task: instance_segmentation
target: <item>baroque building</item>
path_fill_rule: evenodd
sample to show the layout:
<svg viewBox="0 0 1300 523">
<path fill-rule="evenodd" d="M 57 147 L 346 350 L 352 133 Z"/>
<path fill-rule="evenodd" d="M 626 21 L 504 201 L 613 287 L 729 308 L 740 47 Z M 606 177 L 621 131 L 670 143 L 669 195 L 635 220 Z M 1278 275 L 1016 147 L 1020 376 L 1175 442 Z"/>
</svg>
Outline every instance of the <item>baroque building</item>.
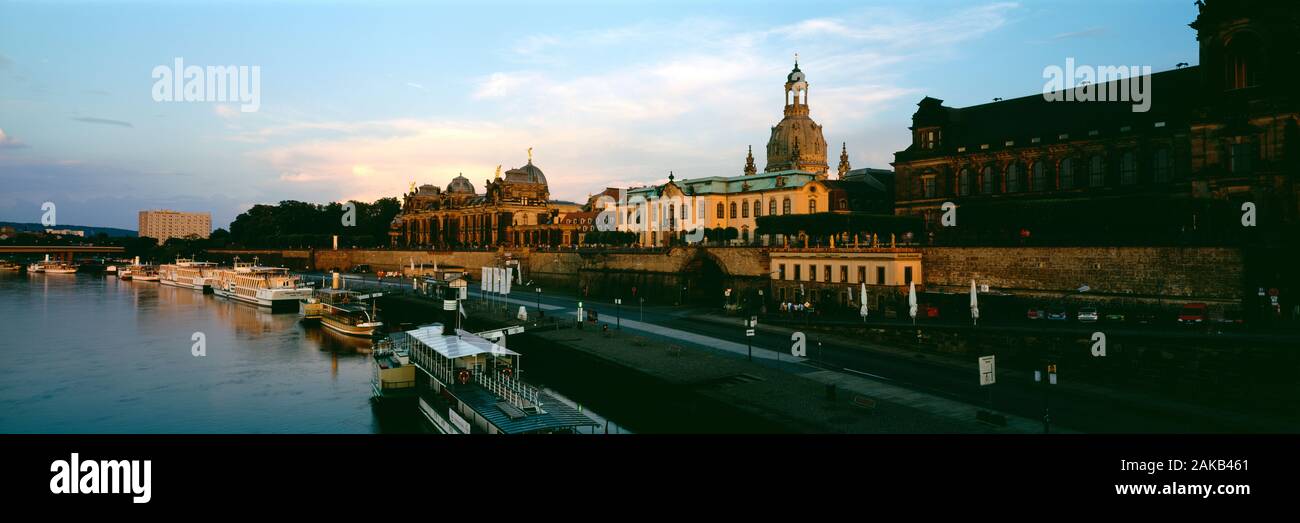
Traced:
<svg viewBox="0 0 1300 523">
<path fill-rule="evenodd" d="M 784 100 L 784 118 L 772 129 L 767 148 L 767 164 L 764 172 L 799 171 L 808 172 L 823 176 L 828 173 L 827 154 L 827 145 L 823 136 L 822 127 L 811 119 L 808 98 L 809 86 L 804 73 L 800 69 L 796 60 L 794 67 L 787 77 Z"/>
<path fill-rule="evenodd" d="M 549 188 L 543 171 L 533 164 L 530 148 L 528 162 L 524 166 L 506 171 L 503 177 L 498 166 L 495 178 L 485 181 L 483 193 L 477 193 L 472 183 L 462 175 L 453 179 L 444 191 L 431 183 L 413 188 L 403 196 L 402 210 L 392 223 L 389 233 L 393 247 L 445 248 L 505 245 L 522 246 L 558 245 L 562 243 L 566 227 L 562 224 L 561 215 L 579 210 L 578 205 L 568 202 L 550 200 Z"/>
<path fill-rule="evenodd" d="M 912 118 L 912 145 L 895 155 L 897 214 L 923 217 L 932 237 L 957 242 L 1043 241 L 1101 243 L 1141 243 L 1237 241 L 1244 237 L 1239 218 L 1244 204 L 1254 204 L 1262 225 L 1249 233 L 1294 226 L 1299 218 L 1300 104 L 1297 73 L 1300 67 L 1300 3 L 1211 0 L 1200 5 L 1199 15 L 1191 25 L 1200 44 L 1200 64 L 1152 74 L 1147 89 L 1149 111 L 1135 110 L 1134 100 L 1081 101 L 1130 86 L 1115 81 L 1073 88 L 1066 101 L 1044 94 L 961 108 L 946 107 L 942 100 L 925 96 Z M 940 220 L 949 201 L 959 209 L 956 227 L 944 227 Z"/>
<path fill-rule="evenodd" d="M 807 79 L 796 63 L 785 82 L 784 118 L 772 129 L 765 172 L 758 172 L 751 147 L 748 152 L 742 173 L 737 175 L 678 179 L 670 173 L 667 183 L 627 189 L 626 200 L 606 207 L 615 218 L 617 229 L 637 233 L 642 246 L 663 246 L 686 240 L 688 232 L 697 228 L 730 230 L 731 237 L 725 241 L 734 245 L 783 245 L 789 238 L 773 236 L 758 237 L 757 218 L 772 215 L 866 212 L 892 214 L 893 175 L 891 171 L 879 169 L 851 170 L 846 145 L 842 145 L 838 180 L 829 179 L 826 157 L 827 148 L 822 129 L 810 116 Z"/>
</svg>

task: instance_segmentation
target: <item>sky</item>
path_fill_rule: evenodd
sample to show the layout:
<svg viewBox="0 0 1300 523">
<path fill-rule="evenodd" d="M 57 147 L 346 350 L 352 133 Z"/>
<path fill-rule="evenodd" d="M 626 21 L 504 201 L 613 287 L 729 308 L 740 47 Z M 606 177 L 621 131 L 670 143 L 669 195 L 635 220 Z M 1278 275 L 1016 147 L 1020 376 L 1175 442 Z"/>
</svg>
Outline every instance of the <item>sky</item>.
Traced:
<svg viewBox="0 0 1300 523">
<path fill-rule="evenodd" d="M 523 165 L 530 147 L 555 199 L 580 201 L 606 187 L 626 187 L 665 181 L 670 171 L 680 178 L 742 175 L 747 147 L 753 145 L 760 170 L 770 130 L 782 117 L 783 86 L 796 54 L 809 83 L 811 117 L 823 126 L 832 169 L 845 142 L 854 167 L 885 168 L 908 143 L 910 116 L 925 95 L 956 108 L 1042 92 L 1044 68 L 1072 58 L 1081 65 L 1150 65 L 1156 72 L 1198 61 L 1192 0 L 851 1 L 461 2 L 9 2 L 0 0 L 0 221 L 40 222 L 43 202 L 56 203 L 58 223 L 135 229 L 138 210 L 159 208 L 212 212 L 214 227 L 223 227 L 252 205 L 290 199 L 321 203 L 398 196 L 413 182 L 443 186 L 462 172 L 479 190 L 500 164 L 504 170 Z M 155 68 L 171 68 L 178 57 L 185 65 L 258 67 L 258 110 L 244 112 L 237 101 L 155 101 Z"/>
</svg>

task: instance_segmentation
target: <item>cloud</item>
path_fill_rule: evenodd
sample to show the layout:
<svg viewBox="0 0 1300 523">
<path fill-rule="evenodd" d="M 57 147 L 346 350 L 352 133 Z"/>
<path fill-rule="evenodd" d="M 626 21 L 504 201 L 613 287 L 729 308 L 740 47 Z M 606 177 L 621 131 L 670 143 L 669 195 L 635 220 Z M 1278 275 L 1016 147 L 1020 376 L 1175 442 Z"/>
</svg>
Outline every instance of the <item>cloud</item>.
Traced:
<svg viewBox="0 0 1300 523">
<path fill-rule="evenodd" d="M 73 120 L 85 123 L 116 126 L 131 128 L 135 128 L 133 124 L 129 122 L 120 120 L 91 117 L 74 117 Z"/>
<path fill-rule="evenodd" d="M 27 145 L 6 134 L 3 129 L 0 129 L 0 149 L 14 149 L 27 147 Z"/>
<path fill-rule="evenodd" d="M 407 82 L 406 85 L 413 88 L 423 91 L 428 91 L 428 89 L 423 85 L 419 83 L 413 82 Z"/>
<path fill-rule="evenodd" d="M 754 145 L 763 167 L 762 152 L 772 126 L 781 118 L 781 91 L 794 49 L 801 51 L 801 66 L 810 78 L 813 117 L 826 128 L 829 162 L 834 165 L 839 142 L 847 141 L 855 166 L 884 166 L 907 139 L 895 123 L 876 122 L 875 115 L 900 108 L 900 101 L 923 90 L 906 83 L 905 70 L 915 63 L 949 56 L 963 44 L 1006 26 L 1017 3 L 995 3 L 931 17 L 922 12 L 874 9 L 768 27 L 751 28 L 720 19 L 643 22 L 624 27 L 567 33 L 524 35 L 504 49 L 517 63 L 476 77 L 467 93 L 465 118 L 438 116 L 363 120 L 291 120 L 243 131 L 229 139 L 262 146 L 249 153 L 250 163 L 268 165 L 272 189 L 302 198 L 371 200 L 404 192 L 411 181 L 444 185 L 461 172 L 479 189 L 500 163 L 507 169 L 525 163 L 524 149 L 535 146 L 535 163 L 546 172 L 553 198 L 578 200 L 605 187 L 627 187 L 631 180 L 659 180 L 673 170 L 679 178 L 740 174 L 747 145 Z M 588 60 L 588 53 L 607 53 L 612 61 Z M 565 62 L 579 59 L 585 62 L 570 66 Z"/>
<path fill-rule="evenodd" d="M 1105 35 L 1108 30 L 1103 27 L 1094 27 L 1078 31 L 1058 34 L 1052 37 L 1053 40 L 1059 40 L 1083 38 L 1088 38 Z"/>
</svg>

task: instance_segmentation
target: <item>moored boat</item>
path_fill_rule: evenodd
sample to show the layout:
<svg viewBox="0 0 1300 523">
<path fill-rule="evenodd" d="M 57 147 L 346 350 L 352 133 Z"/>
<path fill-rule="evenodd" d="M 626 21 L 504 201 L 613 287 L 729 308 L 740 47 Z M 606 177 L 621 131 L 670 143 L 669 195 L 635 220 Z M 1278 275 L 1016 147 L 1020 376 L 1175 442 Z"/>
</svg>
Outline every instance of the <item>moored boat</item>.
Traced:
<svg viewBox="0 0 1300 523">
<path fill-rule="evenodd" d="M 311 297 L 313 289 L 303 283 L 298 276 L 290 273 L 289 269 L 281 267 L 265 267 L 236 261 L 233 268 L 217 270 L 213 272 L 213 292 L 219 296 L 269 308 L 274 312 L 298 310 L 300 302 Z"/>
<path fill-rule="evenodd" d="M 320 325 L 334 331 L 351 336 L 370 337 L 380 334 L 383 324 L 378 318 L 378 310 L 372 300 L 377 295 L 363 295 L 353 291 L 334 289 L 325 289 L 317 292 L 315 297 L 319 300 Z"/>
</svg>

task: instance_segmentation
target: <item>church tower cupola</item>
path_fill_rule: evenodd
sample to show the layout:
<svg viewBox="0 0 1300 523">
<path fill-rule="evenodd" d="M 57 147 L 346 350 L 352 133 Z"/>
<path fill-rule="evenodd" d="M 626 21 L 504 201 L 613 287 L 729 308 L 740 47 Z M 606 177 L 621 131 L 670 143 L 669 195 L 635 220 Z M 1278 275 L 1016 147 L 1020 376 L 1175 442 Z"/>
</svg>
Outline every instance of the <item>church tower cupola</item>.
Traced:
<svg viewBox="0 0 1300 523">
<path fill-rule="evenodd" d="M 827 146 L 823 136 L 822 127 L 810 118 L 809 95 L 809 85 L 804 72 L 800 69 L 796 55 L 794 67 L 788 75 L 784 88 L 784 118 L 772 130 L 771 138 L 768 143 L 766 172 L 773 172 L 795 170 L 813 173 L 823 177 L 827 176 L 829 169 L 827 162 Z"/>
</svg>

